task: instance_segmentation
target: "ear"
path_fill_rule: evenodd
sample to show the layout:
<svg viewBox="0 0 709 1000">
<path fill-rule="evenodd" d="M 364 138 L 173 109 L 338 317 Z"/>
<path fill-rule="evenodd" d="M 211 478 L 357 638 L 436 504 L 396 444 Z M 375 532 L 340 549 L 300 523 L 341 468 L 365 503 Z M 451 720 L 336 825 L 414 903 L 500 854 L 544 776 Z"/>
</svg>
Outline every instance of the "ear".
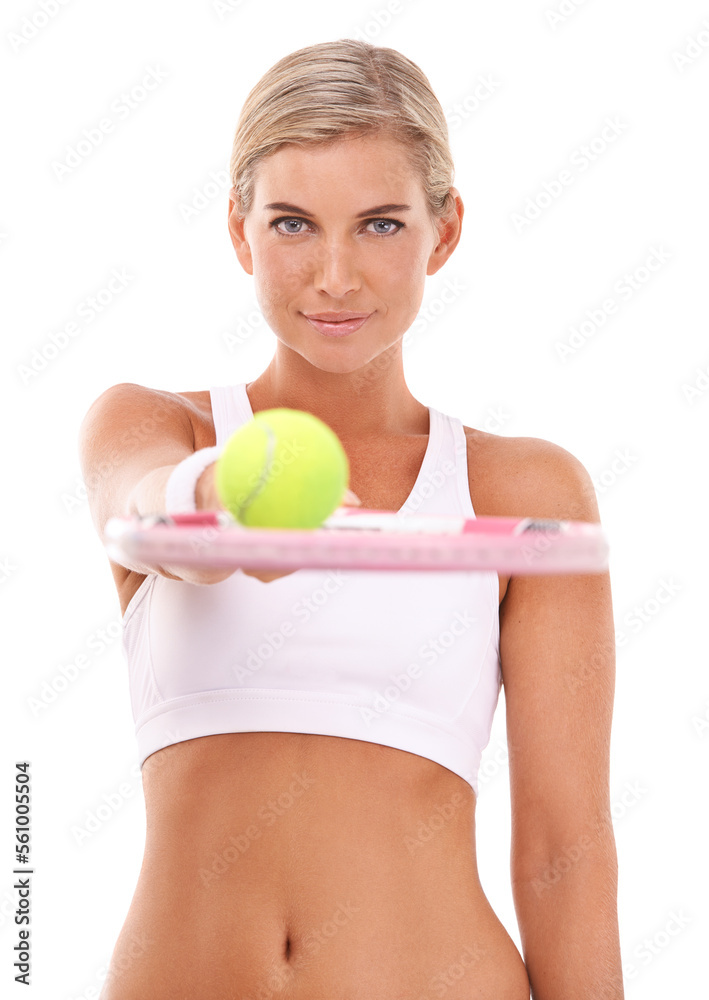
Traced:
<svg viewBox="0 0 709 1000">
<path fill-rule="evenodd" d="M 439 270 L 452 254 L 460 239 L 464 212 L 464 206 L 460 194 L 457 189 L 452 187 L 450 191 L 451 197 L 451 204 L 445 216 L 435 221 L 435 226 L 438 236 L 438 241 L 429 259 L 426 273 L 431 276 Z"/>
<path fill-rule="evenodd" d="M 233 186 L 229 193 L 228 214 L 228 226 L 230 237 L 240 264 L 248 274 L 253 275 L 253 261 L 250 248 L 246 238 L 244 229 L 245 219 L 240 213 L 240 207 L 235 189 Z"/>
</svg>

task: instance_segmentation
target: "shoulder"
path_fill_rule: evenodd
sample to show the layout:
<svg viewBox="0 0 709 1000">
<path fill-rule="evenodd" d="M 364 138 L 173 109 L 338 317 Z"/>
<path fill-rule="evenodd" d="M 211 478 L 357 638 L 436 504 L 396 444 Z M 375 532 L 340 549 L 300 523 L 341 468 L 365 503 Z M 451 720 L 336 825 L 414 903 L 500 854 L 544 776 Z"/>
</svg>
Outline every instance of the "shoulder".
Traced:
<svg viewBox="0 0 709 1000">
<path fill-rule="evenodd" d="M 184 391 L 172 394 L 181 399 L 186 406 L 195 412 L 201 414 L 207 412 L 211 413 L 211 398 L 210 391 L 208 390 L 190 391 Z"/>
<path fill-rule="evenodd" d="M 174 423 L 183 424 L 189 422 L 192 427 L 203 431 L 205 422 L 211 420 L 211 409 L 208 390 L 203 392 L 178 392 L 150 387 L 135 383 L 123 382 L 108 387 L 92 402 L 83 419 L 82 426 L 83 433 L 91 433 L 91 429 L 98 424 L 112 425 L 116 429 L 125 426 L 161 425 L 168 426 Z"/>
<path fill-rule="evenodd" d="M 143 407 L 147 405 L 161 406 L 173 408 L 185 408 L 191 405 L 190 396 L 200 394 L 181 393 L 158 389 L 131 382 L 122 382 L 110 386 L 101 393 L 93 402 L 89 410 L 107 405 L 118 405 Z"/>
<path fill-rule="evenodd" d="M 188 391 L 173 394 L 179 397 L 192 424 L 195 440 L 195 448 L 199 449 L 214 445 L 216 441 L 216 432 L 213 415 L 210 390 Z"/>
<path fill-rule="evenodd" d="M 531 437 L 506 437 L 481 431 L 474 428 L 464 427 L 466 435 L 469 473 L 471 481 L 485 482 L 486 508 L 485 513 L 499 516 L 552 518 L 566 520 L 599 521 L 596 494 L 590 474 L 578 458 L 560 445 L 544 439 Z"/>
</svg>

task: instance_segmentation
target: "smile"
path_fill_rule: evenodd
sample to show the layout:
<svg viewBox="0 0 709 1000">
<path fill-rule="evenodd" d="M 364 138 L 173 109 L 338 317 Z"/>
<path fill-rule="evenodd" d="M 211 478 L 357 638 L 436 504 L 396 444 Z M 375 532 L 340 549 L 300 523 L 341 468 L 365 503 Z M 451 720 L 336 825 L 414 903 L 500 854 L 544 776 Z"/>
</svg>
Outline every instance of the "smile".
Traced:
<svg viewBox="0 0 709 1000">
<path fill-rule="evenodd" d="M 371 314 L 342 314 L 347 318 L 335 319 L 336 314 L 319 314 L 309 315 L 303 314 L 310 324 L 322 334 L 338 337 L 345 336 L 354 332 L 362 327 Z"/>
</svg>

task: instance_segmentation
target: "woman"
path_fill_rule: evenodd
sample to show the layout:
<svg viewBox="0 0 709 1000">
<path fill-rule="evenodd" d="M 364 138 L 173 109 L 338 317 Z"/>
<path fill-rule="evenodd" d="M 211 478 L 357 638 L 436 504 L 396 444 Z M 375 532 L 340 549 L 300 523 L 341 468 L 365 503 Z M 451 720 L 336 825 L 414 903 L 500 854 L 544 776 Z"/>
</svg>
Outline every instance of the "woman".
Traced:
<svg viewBox="0 0 709 1000">
<path fill-rule="evenodd" d="M 111 564 L 120 599 L 147 809 L 147 841 L 137 889 L 114 953 L 102 1000 L 378 998 L 484 1000 L 542 1000 L 615 1000 L 623 995 L 616 910 L 616 858 L 609 803 L 609 749 L 614 679 L 614 635 L 608 574 L 510 578 L 502 573 L 380 573 L 212 571 L 126 562 Z M 386 510 L 599 520 L 591 477 L 572 455 L 548 441 L 486 434 L 417 401 L 406 387 L 401 340 L 417 315 L 427 277 L 442 268 L 460 240 L 464 204 L 454 187 L 444 114 L 420 68 L 394 50 L 346 40 L 301 49 L 272 66 L 245 101 L 233 146 L 228 227 L 240 265 L 253 277 L 260 307 L 278 342 L 272 361 L 256 381 L 179 394 L 121 383 L 96 400 L 82 424 L 81 456 L 98 531 L 110 516 L 220 507 L 214 484 L 214 460 L 229 434 L 260 410 L 282 405 L 315 413 L 338 433 L 350 461 L 351 502 Z M 505 685 L 512 807 L 512 884 L 524 959 L 480 888 L 475 855 L 475 810 L 480 753 L 487 742 L 501 682 Z"/>
</svg>

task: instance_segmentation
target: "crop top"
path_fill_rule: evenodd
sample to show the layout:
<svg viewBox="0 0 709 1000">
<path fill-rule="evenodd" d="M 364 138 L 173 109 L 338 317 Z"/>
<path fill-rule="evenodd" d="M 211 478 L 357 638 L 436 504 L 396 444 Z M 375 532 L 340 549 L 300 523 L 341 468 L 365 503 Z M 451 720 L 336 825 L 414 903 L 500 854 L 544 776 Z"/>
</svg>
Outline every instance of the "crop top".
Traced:
<svg viewBox="0 0 709 1000">
<path fill-rule="evenodd" d="M 464 778 L 478 792 L 477 777 L 482 751 L 488 742 L 501 685 L 498 574 L 494 571 L 384 571 L 303 569 L 266 584 L 237 570 L 219 584 L 199 585 L 148 573 L 129 603 L 122 620 L 122 643 L 128 666 L 130 696 L 141 767 L 147 756 L 162 748 L 192 738 L 231 732 L 262 731 L 322 734 L 376 743 L 428 758 Z M 430 427 L 427 447 L 417 480 L 400 513 L 446 513 L 475 518 L 469 489 L 465 433 L 460 420 L 429 407 Z M 223 445 L 231 433 L 254 416 L 244 383 L 210 388 L 217 447 Z"/>
</svg>

